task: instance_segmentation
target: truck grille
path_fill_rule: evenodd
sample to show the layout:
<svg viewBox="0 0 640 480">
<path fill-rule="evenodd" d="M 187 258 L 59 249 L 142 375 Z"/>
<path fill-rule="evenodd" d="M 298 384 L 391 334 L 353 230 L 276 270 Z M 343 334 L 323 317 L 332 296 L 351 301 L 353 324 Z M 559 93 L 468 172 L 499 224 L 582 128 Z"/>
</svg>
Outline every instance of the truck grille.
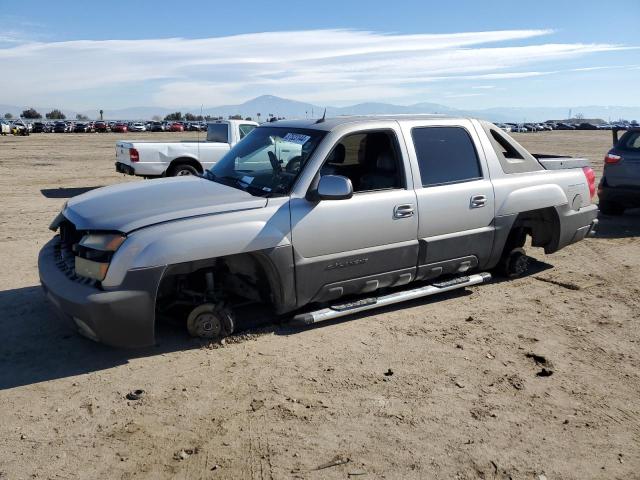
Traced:
<svg viewBox="0 0 640 480">
<path fill-rule="evenodd" d="M 83 236 L 83 232 L 78 231 L 72 223 L 66 220 L 60 224 L 60 239 L 54 246 L 54 257 L 55 263 L 58 268 L 66 277 L 75 282 L 85 285 L 94 286 L 98 286 L 99 282 L 95 280 L 80 276 L 76 274 L 75 269 L 76 246 Z"/>
</svg>

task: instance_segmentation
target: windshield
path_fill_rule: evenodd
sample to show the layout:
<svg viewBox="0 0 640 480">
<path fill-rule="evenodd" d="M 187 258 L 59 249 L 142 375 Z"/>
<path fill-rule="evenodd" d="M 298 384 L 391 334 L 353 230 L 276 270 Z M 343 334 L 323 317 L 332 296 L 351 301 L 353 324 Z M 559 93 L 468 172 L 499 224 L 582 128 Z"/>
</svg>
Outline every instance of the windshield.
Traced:
<svg viewBox="0 0 640 480">
<path fill-rule="evenodd" d="M 269 196 L 288 194 L 295 180 L 309 158 L 326 133 L 322 131 L 293 128 L 275 127 L 260 127 L 255 129 L 235 146 L 204 175 L 208 179 L 244 190 L 254 195 Z"/>
</svg>

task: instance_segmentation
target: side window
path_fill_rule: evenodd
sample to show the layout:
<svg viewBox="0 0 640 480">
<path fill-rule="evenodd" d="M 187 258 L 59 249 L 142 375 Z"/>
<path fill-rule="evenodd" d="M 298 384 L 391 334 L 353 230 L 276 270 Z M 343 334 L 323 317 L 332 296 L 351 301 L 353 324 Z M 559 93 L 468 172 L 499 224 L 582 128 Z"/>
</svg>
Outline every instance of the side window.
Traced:
<svg viewBox="0 0 640 480">
<path fill-rule="evenodd" d="M 224 143 L 228 143 L 229 139 L 229 133 L 228 128 L 229 128 L 228 124 L 224 123 L 212 123 L 208 125 L 207 132 L 207 142 Z"/>
<path fill-rule="evenodd" d="M 321 175 L 341 175 L 350 179 L 355 192 L 361 192 L 405 188 L 404 176 L 397 139 L 393 132 L 385 131 L 354 133 L 343 138 L 334 148 L 325 161 L 320 171 Z"/>
<path fill-rule="evenodd" d="M 522 161 L 523 157 L 511 143 L 499 132 L 492 128 L 489 129 L 491 136 L 494 141 L 494 147 L 496 148 L 496 152 L 502 155 L 506 159 L 518 159 Z"/>
<path fill-rule="evenodd" d="M 628 150 L 640 150 L 640 132 L 627 132 L 623 138 L 624 140 L 623 142 L 619 142 L 623 145 L 623 149 Z"/>
<path fill-rule="evenodd" d="M 239 129 L 240 139 L 244 138 L 244 137 L 252 131 L 255 127 L 255 125 L 245 124 L 241 124 L 240 126 L 239 124 Z"/>
<path fill-rule="evenodd" d="M 412 129 L 412 137 L 416 152 L 423 186 L 431 186 L 469 181 L 483 178 L 476 150 L 472 140 L 467 131 L 461 127 L 421 127 Z"/>
</svg>

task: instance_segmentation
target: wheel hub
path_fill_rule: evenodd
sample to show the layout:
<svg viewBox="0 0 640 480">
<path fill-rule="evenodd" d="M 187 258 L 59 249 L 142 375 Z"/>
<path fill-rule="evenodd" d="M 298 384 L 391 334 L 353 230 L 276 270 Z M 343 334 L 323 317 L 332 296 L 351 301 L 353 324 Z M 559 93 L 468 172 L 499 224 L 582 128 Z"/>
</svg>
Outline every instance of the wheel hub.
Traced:
<svg viewBox="0 0 640 480">
<path fill-rule="evenodd" d="M 190 314 L 187 320 L 187 328 L 190 334 L 195 337 L 210 339 L 225 337 L 233 332 L 234 326 L 233 320 L 229 312 L 221 306 L 217 306 L 213 304 L 203 304 L 193 309 Z"/>
</svg>

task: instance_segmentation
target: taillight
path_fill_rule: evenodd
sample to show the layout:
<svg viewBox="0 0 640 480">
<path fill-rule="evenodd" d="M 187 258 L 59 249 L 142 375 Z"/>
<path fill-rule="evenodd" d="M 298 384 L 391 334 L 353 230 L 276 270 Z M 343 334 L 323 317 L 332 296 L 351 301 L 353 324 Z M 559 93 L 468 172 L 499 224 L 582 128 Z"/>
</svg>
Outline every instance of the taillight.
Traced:
<svg viewBox="0 0 640 480">
<path fill-rule="evenodd" d="M 594 198 L 596 193 L 595 177 L 595 173 L 594 172 L 590 167 L 586 166 L 582 168 L 585 176 L 588 183 L 590 195 L 591 198 Z"/>
<path fill-rule="evenodd" d="M 130 148 L 129 151 L 130 161 L 133 162 L 138 162 L 139 160 L 139 152 L 134 148 Z"/>
<path fill-rule="evenodd" d="M 623 159 L 622 158 L 621 156 L 609 153 L 604 157 L 605 164 L 615 164 L 619 162 Z"/>
</svg>

